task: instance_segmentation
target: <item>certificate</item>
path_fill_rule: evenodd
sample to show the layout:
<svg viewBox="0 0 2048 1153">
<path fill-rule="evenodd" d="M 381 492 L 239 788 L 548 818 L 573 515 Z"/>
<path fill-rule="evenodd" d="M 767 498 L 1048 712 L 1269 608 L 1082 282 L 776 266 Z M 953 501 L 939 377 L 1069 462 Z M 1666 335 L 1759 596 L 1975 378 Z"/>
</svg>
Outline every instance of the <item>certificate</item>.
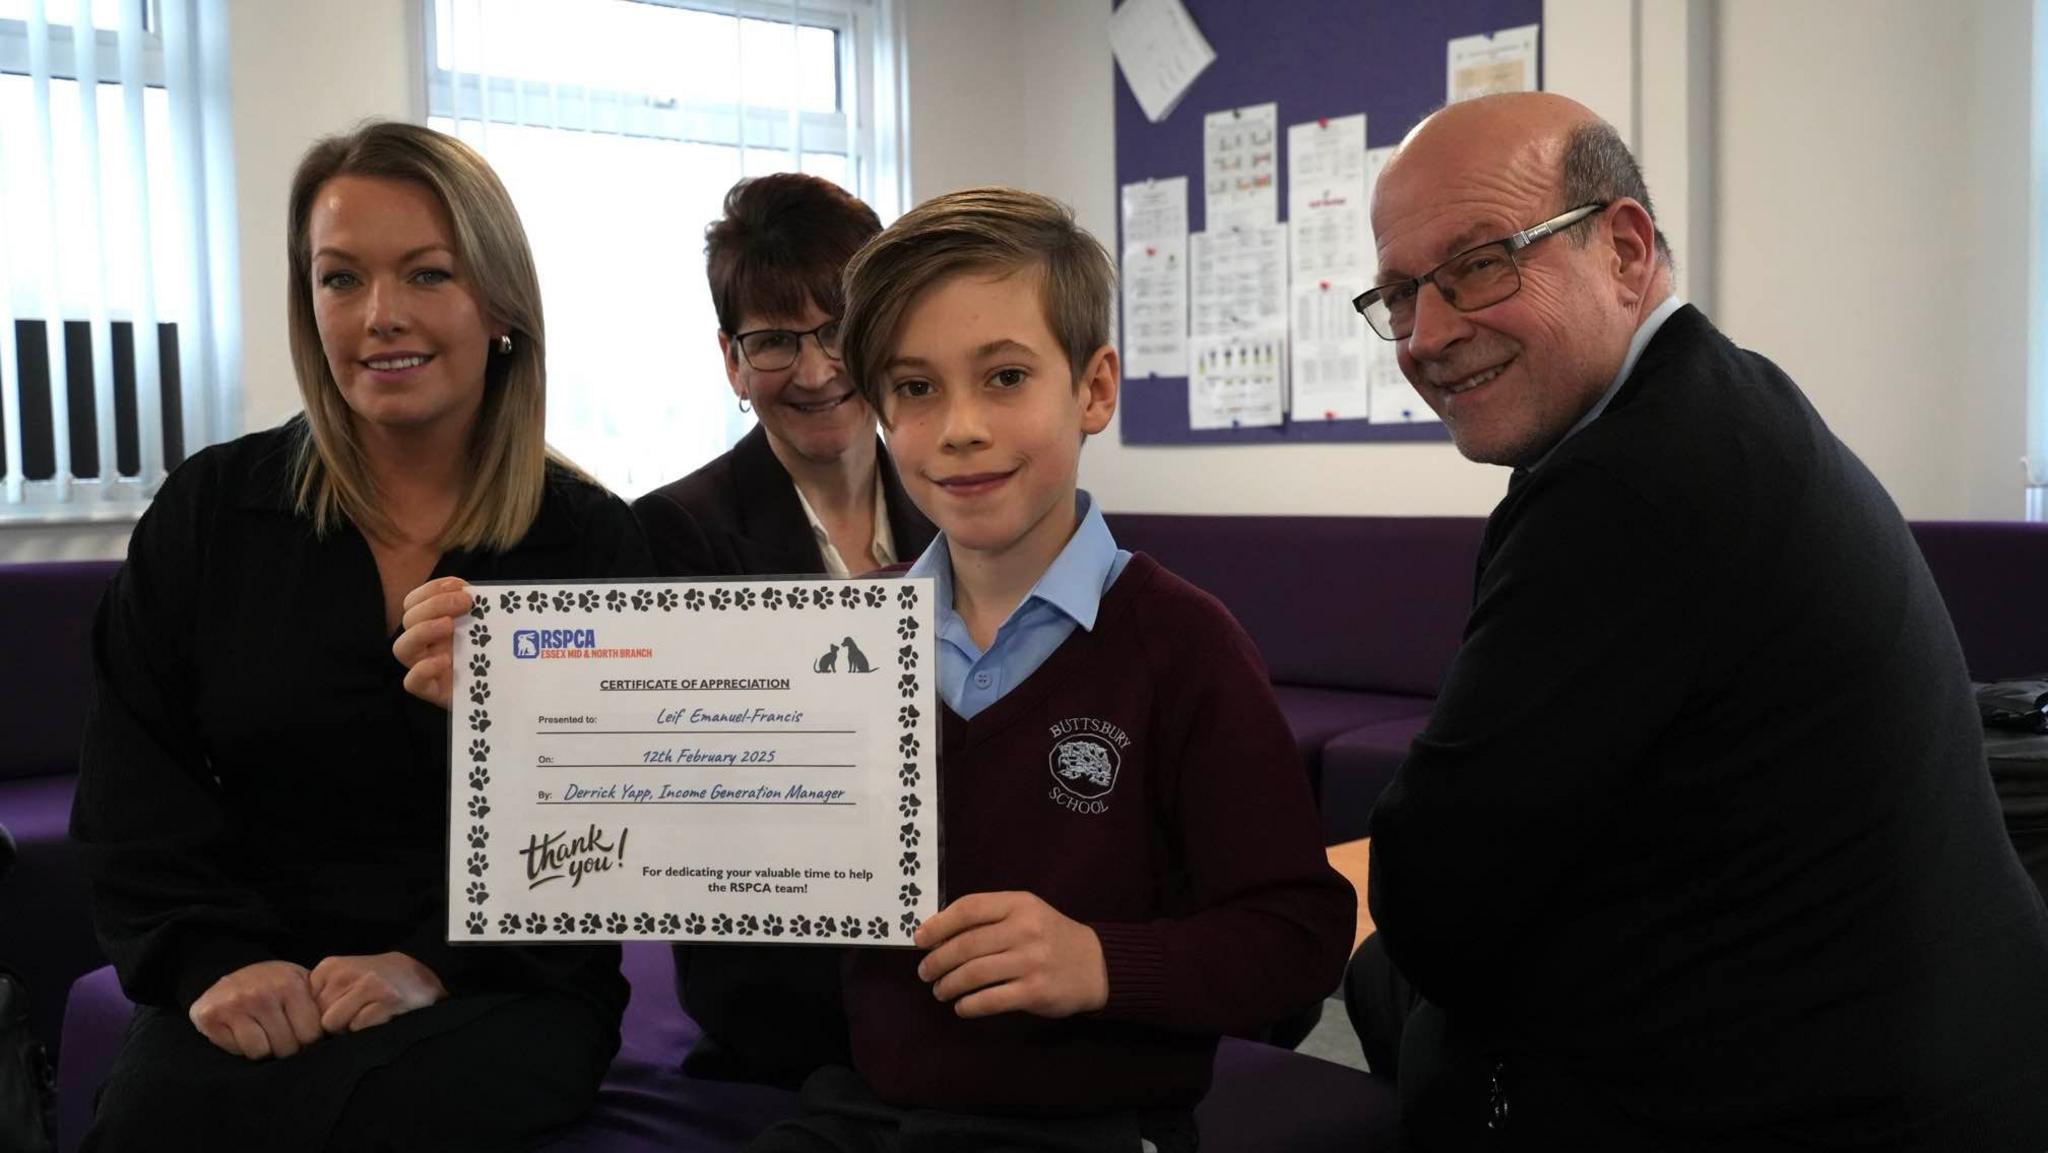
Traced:
<svg viewBox="0 0 2048 1153">
<path fill-rule="evenodd" d="M 922 579 L 476 585 L 473 613 L 457 622 L 450 767 L 449 938 L 454 942 L 654 939 L 908 946 L 916 927 L 939 907 L 933 582 Z"/>
</svg>

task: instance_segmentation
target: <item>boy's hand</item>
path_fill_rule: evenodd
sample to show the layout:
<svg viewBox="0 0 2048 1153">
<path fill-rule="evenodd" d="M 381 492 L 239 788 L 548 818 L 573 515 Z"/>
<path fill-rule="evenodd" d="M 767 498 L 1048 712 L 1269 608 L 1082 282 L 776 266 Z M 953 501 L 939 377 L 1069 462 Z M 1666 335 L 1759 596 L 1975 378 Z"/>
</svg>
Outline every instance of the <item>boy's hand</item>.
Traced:
<svg viewBox="0 0 2048 1153">
<path fill-rule="evenodd" d="M 393 655 L 409 669 L 403 681 L 406 690 L 419 698 L 448 710 L 452 704 L 452 641 L 455 619 L 471 610 L 473 599 L 461 577 L 444 577 L 424 583 L 407 594 L 401 619 L 402 633 L 393 645 Z"/>
<path fill-rule="evenodd" d="M 310 973 L 309 985 L 320 1012 L 320 1023 L 328 1033 L 355 1032 L 381 1024 L 399 1015 L 444 1000 L 449 994 L 436 974 L 424 964 L 402 951 L 363 956 L 331 956 L 321 961 Z"/>
<path fill-rule="evenodd" d="M 194 1027 L 221 1050 L 253 1060 L 291 1057 L 323 1036 L 319 1013 L 310 989 L 307 970 L 288 961 L 266 961 L 252 964 L 224 975 L 191 1004 L 187 1014 Z"/>
<path fill-rule="evenodd" d="M 929 951 L 917 970 L 941 1001 L 953 1002 L 957 1015 L 970 1018 L 1015 1011 L 1056 1018 L 1101 1009 L 1108 1001 L 1108 979 L 1100 941 L 1092 929 L 1063 915 L 1035 895 L 1023 891 L 971 894 L 954 902 L 920 926 L 914 942 Z"/>
</svg>

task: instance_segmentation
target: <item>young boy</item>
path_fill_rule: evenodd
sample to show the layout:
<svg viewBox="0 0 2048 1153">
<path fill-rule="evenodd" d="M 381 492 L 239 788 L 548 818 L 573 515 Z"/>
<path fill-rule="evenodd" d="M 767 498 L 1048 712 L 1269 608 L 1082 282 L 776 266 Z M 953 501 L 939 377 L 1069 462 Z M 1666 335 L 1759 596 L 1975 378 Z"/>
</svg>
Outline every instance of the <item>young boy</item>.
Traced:
<svg viewBox="0 0 2048 1153">
<path fill-rule="evenodd" d="M 910 571 L 937 579 L 946 886 L 957 898 L 918 930 L 918 951 L 858 950 L 845 969 L 854 1069 L 824 1069 L 806 1084 L 802 1114 L 763 1133 L 753 1150 L 952 1149 L 1193 1150 L 1192 1109 L 1207 1089 L 1217 1038 L 1280 1020 L 1333 990 L 1345 964 L 1356 910 L 1350 886 L 1327 866 L 1294 745 L 1253 645 L 1219 604 L 1144 556 L 1120 551 L 1076 476 L 1083 438 L 1108 427 L 1118 394 L 1118 358 L 1108 339 L 1115 273 L 1104 251 L 1056 201 L 1012 190 L 978 189 L 938 197 L 901 218 L 848 265 L 841 351 L 856 385 L 880 415 L 908 492 L 941 533 Z"/>
</svg>

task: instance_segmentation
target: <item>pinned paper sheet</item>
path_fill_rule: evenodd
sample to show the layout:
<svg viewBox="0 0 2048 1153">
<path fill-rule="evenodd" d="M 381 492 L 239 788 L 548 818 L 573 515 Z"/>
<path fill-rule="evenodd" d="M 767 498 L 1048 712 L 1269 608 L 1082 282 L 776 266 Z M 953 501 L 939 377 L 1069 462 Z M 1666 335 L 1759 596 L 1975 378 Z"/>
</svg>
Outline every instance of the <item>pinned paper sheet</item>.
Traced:
<svg viewBox="0 0 2048 1153">
<path fill-rule="evenodd" d="M 1123 234 L 1121 277 L 1123 300 L 1123 364 L 1126 380 L 1148 376 L 1185 377 L 1188 372 L 1188 282 L 1187 177 L 1177 177 L 1122 186 Z"/>
<path fill-rule="evenodd" d="M 1287 246 L 1285 225 L 1274 225 L 1262 228 L 1235 228 L 1197 233 L 1190 237 L 1191 334 L 1195 337 L 1230 336 L 1271 329 L 1284 331 L 1287 323 Z"/>
<path fill-rule="evenodd" d="M 1286 339 L 1282 332 L 1274 331 L 1256 335 L 1198 339 L 1193 342 L 1188 394 L 1190 428 L 1195 430 L 1227 428 L 1277 426 L 1283 422 L 1286 409 Z"/>
<path fill-rule="evenodd" d="M 1368 397 L 1369 417 L 1373 424 L 1434 423 L 1439 419 L 1415 391 L 1400 370 L 1396 355 L 1397 343 L 1383 339 L 1368 331 L 1365 346 L 1364 379 Z M 1368 199 L 1394 150 L 1391 146 L 1367 151 L 1366 158 Z M 1370 283 L 1377 277 L 1376 248 L 1373 260 L 1366 280 Z"/>
<path fill-rule="evenodd" d="M 1353 293 L 1326 280 L 1294 285 L 1291 339 L 1291 411 L 1296 421 L 1363 419 L 1370 415 L 1370 393 L 1366 374 L 1367 344 L 1379 341 L 1350 303 Z"/>
<path fill-rule="evenodd" d="M 1111 48 L 1127 84 L 1150 122 L 1158 123 L 1171 113 L 1192 83 L 1215 60 L 1215 53 L 1179 0 L 1125 0 L 1110 17 Z"/>
<path fill-rule="evenodd" d="M 1306 421 L 1367 418 L 1369 412 L 1365 341 L 1375 339 L 1349 301 L 1370 284 L 1374 263 L 1367 206 L 1366 116 L 1360 114 L 1289 126 L 1287 135 L 1290 245 L 1290 380 L 1293 417 Z"/>
<path fill-rule="evenodd" d="M 1537 90 L 1538 25 L 1529 25 L 1495 32 L 1453 39 L 1448 42 L 1447 103 L 1453 103 L 1483 95 Z"/>
<path fill-rule="evenodd" d="M 1205 228 L 1213 233 L 1229 227 L 1269 227 L 1278 221 L 1277 181 L 1279 148 L 1276 104 L 1269 103 L 1207 114 L 1204 119 L 1204 204 Z"/>
<path fill-rule="evenodd" d="M 1370 420 L 1372 424 L 1437 423 L 1439 419 L 1401 373 L 1396 356 L 1396 342 L 1382 340 L 1374 335 L 1366 346 L 1365 381 L 1369 396 Z"/>
<path fill-rule="evenodd" d="M 1366 116 L 1361 114 L 1292 125 L 1287 131 L 1291 279 L 1297 284 L 1310 280 L 1333 279 L 1348 285 L 1371 268 L 1366 162 Z M 1362 283 L 1352 291 L 1363 291 Z"/>
</svg>

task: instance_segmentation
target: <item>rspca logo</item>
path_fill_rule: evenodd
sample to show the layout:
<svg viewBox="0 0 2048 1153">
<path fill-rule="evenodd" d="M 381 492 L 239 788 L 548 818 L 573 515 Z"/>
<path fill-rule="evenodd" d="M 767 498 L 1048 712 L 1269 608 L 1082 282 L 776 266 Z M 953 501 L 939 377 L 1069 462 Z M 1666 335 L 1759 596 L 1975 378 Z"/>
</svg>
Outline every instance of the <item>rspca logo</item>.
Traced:
<svg viewBox="0 0 2048 1153">
<path fill-rule="evenodd" d="M 1092 718 L 1071 718 L 1049 727 L 1053 742 L 1047 759 L 1054 784 L 1047 799 L 1075 813 L 1093 815 L 1105 812 L 1130 740 L 1120 727 Z"/>
<path fill-rule="evenodd" d="M 534 659 L 572 654 L 582 655 L 581 651 L 596 648 L 595 630 L 590 629 L 521 629 L 513 633 L 513 652 L 516 659 Z"/>
</svg>

